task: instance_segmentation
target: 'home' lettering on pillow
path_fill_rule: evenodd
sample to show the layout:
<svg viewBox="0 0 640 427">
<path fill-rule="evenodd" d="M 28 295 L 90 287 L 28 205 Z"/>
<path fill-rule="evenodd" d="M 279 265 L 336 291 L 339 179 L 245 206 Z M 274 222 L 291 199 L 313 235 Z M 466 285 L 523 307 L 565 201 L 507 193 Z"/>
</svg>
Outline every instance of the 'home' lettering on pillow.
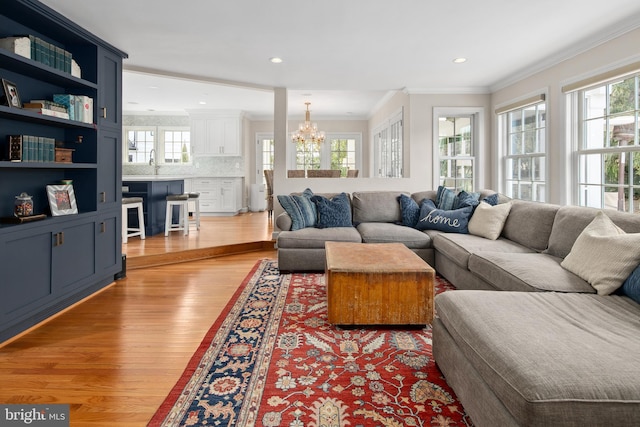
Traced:
<svg viewBox="0 0 640 427">
<path fill-rule="evenodd" d="M 420 220 L 421 222 L 425 221 L 434 224 L 444 224 L 451 227 L 458 228 L 460 227 L 460 221 L 456 218 L 452 219 L 441 215 L 431 215 L 436 211 L 431 211 L 425 217 Z"/>
</svg>

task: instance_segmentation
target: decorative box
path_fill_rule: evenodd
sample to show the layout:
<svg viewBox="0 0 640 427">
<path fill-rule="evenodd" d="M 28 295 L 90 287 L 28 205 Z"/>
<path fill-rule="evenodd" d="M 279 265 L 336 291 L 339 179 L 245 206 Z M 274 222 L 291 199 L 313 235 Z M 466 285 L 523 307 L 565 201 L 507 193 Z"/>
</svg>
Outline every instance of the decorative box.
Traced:
<svg viewBox="0 0 640 427">
<path fill-rule="evenodd" d="M 61 148 L 56 147 L 55 150 L 55 162 L 62 163 L 72 163 L 72 152 L 76 150 L 73 149 Z"/>
</svg>

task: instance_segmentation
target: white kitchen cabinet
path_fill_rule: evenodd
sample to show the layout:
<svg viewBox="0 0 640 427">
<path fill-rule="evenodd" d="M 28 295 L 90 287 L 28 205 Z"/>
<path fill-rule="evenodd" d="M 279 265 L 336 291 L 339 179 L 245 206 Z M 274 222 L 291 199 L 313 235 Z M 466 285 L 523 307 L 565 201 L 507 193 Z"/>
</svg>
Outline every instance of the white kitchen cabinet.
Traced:
<svg viewBox="0 0 640 427">
<path fill-rule="evenodd" d="M 241 188 L 242 182 L 242 178 L 211 178 L 193 178 L 193 191 L 200 192 L 200 211 L 204 214 L 208 213 L 235 214 L 241 210 L 242 196 Z"/>
<path fill-rule="evenodd" d="M 197 114 L 190 114 L 192 144 L 196 155 L 223 156 L 241 156 L 241 115 L 231 115 L 217 116 Z"/>
</svg>

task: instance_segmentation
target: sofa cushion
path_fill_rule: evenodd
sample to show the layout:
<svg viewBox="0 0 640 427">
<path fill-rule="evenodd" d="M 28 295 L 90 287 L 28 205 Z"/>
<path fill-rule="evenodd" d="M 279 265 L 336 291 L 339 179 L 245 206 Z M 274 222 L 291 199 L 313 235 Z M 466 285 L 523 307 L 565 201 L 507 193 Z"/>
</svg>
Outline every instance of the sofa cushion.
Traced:
<svg viewBox="0 0 640 427">
<path fill-rule="evenodd" d="M 402 193 L 398 198 L 398 201 L 400 205 L 401 215 L 401 221 L 402 225 L 409 227 L 415 227 L 419 219 L 420 213 L 420 207 L 418 203 L 411 197 Z"/>
<path fill-rule="evenodd" d="M 528 247 L 537 251 L 542 251 L 546 249 L 549 243 L 549 238 L 559 206 L 551 204 L 545 203 L 526 201 L 514 200 L 502 232 L 502 235 L 508 239 Z"/>
<path fill-rule="evenodd" d="M 476 208 L 469 222 L 469 233 L 492 240 L 496 240 L 500 235 L 510 211 L 512 203 L 511 202 L 493 205 L 483 201 Z"/>
<path fill-rule="evenodd" d="M 415 249 L 432 248 L 432 241 L 429 235 L 416 229 L 389 223 L 361 223 L 356 227 L 361 236 L 364 243 L 402 243 L 411 249 Z"/>
<path fill-rule="evenodd" d="M 562 259 L 541 253 L 512 253 L 483 251 L 470 255 L 468 263 L 469 271 L 491 284 L 498 290 L 511 291 L 544 291 L 567 292 L 595 293 L 593 287 L 580 277 L 561 267 Z"/>
<path fill-rule="evenodd" d="M 420 209 L 420 217 L 416 226 L 417 229 L 422 230 L 432 229 L 454 233 L 468 233 L 468 223 L 473 211 L 473 206 L 469 206 L 454 210 L 444 210 L 436 208 L 434 202 L 429 199 L 425 199 L 421 204 Z"/>
<path fill-rule="evenodd" d="M 316 227 L 321 228 L 346 227 L 352 227 L 351 212 L 348 197 L 344 192 L 330 199 L 322 196 L 312 196 L 311 201 L 316 205 L 317 213 L 317 218 Z"/>
<path fill-rule="evenodd" d="M 433 245 L 436 250 L 453 262 L 466 270 L 468 267 L 469 258 L 472 253 L 478 253 L 483 251 L 513 253 L 534 253 L 531 249 L 506 239 L 502 238 L 492 241 L 478 236 L 468 234 L 442 233 L 433 237 Z"/>
<path fill-rule="evenodd" d="M 535 426 L 564 425 L 640 425 L 640 364 L 634 356 L 640 353 L 640 306 L 629 299 L 617 296 L 601 296 L 589 294 L 562 294 L 550 292 L 514 292 L 457 291 L 443 293 L 435 297 L 435 309 L 441 321 L 470 364 L 520 425 Z"/>
<path fill-rule="evenodd" d="M 306 228 L 295 231 L 282 231 L 278 234 L 277 241 L 278 248 L 315 249 L 324 249 L 326 241 L 354 242 L 358 243 L 362 242 L 361 236 L 355 228 L 351 227 L 347 228 L 326 228 L 322 229 L 314 228 Z"/>
<path fill-rule="evenodd" d="M 546 252 L 557 257 L 565 258 L 569 253 L 574 243 L 580 234 L 602 209 L 572 206 L 563 206 L 558 210 L 549 239 L 549 246 Z M 636 214 L 607 210 L 607 216 L 619 227 L 627 233 L 640 233 L 640 216 Z"/>
<path fill-rule="evenodd" d="M 445 210 L 452 210 L 455 200 L 456 196 L 456 192 L 441 185 L 437 189 L 436 201 L 435 199 L 435 205 L 438 209 Z"/>
<path fill-rule="evenodd" d="M 562 262 L 562 266 L 590 283 L 600 295 L 607 295 L 619 288 L 640 262 L 640 233 L 626 233 L 614 224 L 606 214 L 601 211 L 577 238 L 570 252 Z"/>
<path fill-rule="evenodd" d="M 398 223 L 402 221 L 400 206 L 397 198 L 402 194 L 408 195 L 409 193 L 397 191 L 367 191 L 365 192 L 353 192 L 352 196 L 353 214 L 353 222 L 356 224 L 363 222 L 389 222 Z"/>
</svg>

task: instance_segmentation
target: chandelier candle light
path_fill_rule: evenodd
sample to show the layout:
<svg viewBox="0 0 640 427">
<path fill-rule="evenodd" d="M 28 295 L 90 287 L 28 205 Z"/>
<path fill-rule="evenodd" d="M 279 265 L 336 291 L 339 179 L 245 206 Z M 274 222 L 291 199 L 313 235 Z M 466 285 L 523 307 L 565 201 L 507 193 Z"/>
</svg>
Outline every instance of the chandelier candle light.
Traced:
<svg viewBox="0 0 640 427">
<path fill-rule="evenodd" d="M 310 102 L 305 102 L 306 108 L 305 119 L 305 123 L 300 123 L 298 131 L 292 133 L 292 141 L 295 143 L 303 143 L 306 141 L 310 141 L 316 143 L 321 143 L 325 140 L 325 135 L 324 131 L 318 131 L 317 123 L 311 123 L 310 118 L 310 113 L 309 108 Z"/>
</svg>

